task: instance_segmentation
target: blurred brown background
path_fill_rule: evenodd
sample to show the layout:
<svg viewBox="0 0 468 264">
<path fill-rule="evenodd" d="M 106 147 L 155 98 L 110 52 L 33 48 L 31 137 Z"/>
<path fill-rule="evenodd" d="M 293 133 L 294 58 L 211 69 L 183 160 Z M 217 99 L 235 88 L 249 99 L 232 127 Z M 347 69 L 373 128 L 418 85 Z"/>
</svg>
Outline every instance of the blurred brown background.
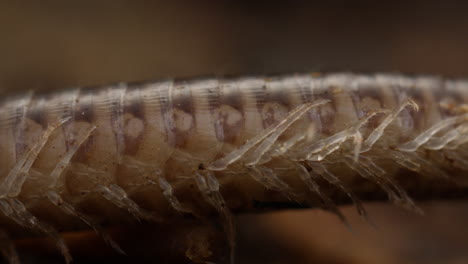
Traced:
<svg viewBox="0 0 468 264">
<path fill-rule="evenodd" d="M 248 74 L 265 74 L 308 71 L 399 72 L 414 74 L 433 74 L 451 77 L 467 77 L 468 47 L 468 6 L 462 2 L 428 1 L 397 2 L 393 1 L 356 2 L 346 1 L 301 2 L 297 1 L 116 1 L 0 1 L 0 96 L 27 90 L 45 90 L 103 84 L 111 82 L 151 80 L 169 77 L 218 76 Z M 427 214 L 424 218 L 383 204 L 368 205 L 369 210 L 378 228 L 374 230 L 356 216 L 351 208 L 345 209 L 356 232 L 351 233 L 333 217 L 319 211 L 285 212 L 255 216 L 243 216 L 239 218 L 239 263 L 468 263 L 468 230 L 465 224 L 468 219 L 468 207 L 464 201 L 422 204 Z"/>
<path fill-rule="evenodd" d="M 400 3 L 392 1 L 359 2 L 345 1 L 302 2 L 294 1 L 164 1 L 116 1 L 105 1 L 0 1 L 0 86 L 2 90 L 60 88 L 120 81 L 149 80 L 164 77 L 185 77 L 202 75 L 251 74 L 304 71 L 349 71 L 368 72 L 381 71 L 440 74 L 447 76 L 465 76 L 468 57 L 467 10 L 466 5 L 439 1 L 414 1 L 410 3 Z"/>
</svg>

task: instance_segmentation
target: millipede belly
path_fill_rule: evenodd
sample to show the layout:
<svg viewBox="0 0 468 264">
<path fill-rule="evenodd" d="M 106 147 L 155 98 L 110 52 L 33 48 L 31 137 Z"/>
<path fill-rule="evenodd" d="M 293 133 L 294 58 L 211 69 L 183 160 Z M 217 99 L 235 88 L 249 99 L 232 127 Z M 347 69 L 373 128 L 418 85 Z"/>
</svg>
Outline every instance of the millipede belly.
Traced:
<svg viewBox="0 0 468 264">
<path fill-rule="evenodd" d="M 4 232 L 14 237 L 18 227 L 52 238 L 68 262 L 72 258 L 60 232 L 93 228 L 114 250 L 123 251 L 102 226 L 113 226 L 137 219 L 162 225 L 175 219 L 192 218 L 196 221 L 220 220 L 231 252 L 226 261 L 234 262 L 235 234 L 233 214 L 292 206 L 322 208 L 338 216 L 344 224 L 348 223 L 337 206 L 352 201 L 361 215 L 368 218 L 361 200 L 379 200 L 385 198 L 406 209 L 421 212 L 412 199 L 435 198 L 466 195 L 467 182 L 464 175 L 468 170 L 468 152 L 465 148 L 468 141 L 468 82 L 434 77 L 412 77 L 388 74 L 362 75 L 341 73 L 337 74 L 295 74 L 282 76 L 171 80 L 134 84 L 117 84 L 95 89 L 72 89 L 56 93 L 35 94 L 6 98 L 0 105 L 0 208 Z M 7 248 L 2 250 L 10 261 L 15 261 L 14 251 Z"/>
</svg>

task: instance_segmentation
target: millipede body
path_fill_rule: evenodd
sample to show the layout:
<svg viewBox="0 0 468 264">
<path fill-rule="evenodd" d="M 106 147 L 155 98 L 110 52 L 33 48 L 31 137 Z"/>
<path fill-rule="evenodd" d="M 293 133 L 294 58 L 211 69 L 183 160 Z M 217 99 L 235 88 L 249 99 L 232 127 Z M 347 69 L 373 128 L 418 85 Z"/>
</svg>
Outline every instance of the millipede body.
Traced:
<svg viewBox="0 0 468 264">
<path fill-rule="evenodd" d="M 366 218 L 366 213 L 360 201 L 386 198 L 407 209 L 420 211 L 411 198 L 436 198 L 466 194 L 468 163 L 468 82 L 434 77 L 412 77 L 388 74 L 362 75 L 342 73 L 337 74 L 295 74 L 283 76 L 173 80 L 135 84 L 118 84 L 92 89 L 74 89 L 46 94 L 28 93 L 22 96 L 5 98 L 0 105 L 0 209 L 5 232 L 15 235 L 18 226 L 56 239 L 58 246 L 67 259 L 71 258 L 59 232 L 89 227 L 96 230 L 112 247 L 121 250 L 104 231 L 102 225 L 115 225 L 133 218 L 149 221 L 164 222 L 186 215 L 198 219 L 220 218 L 232 249 L 235 234 L 232 214 L 288 206 L 320 207 L 335 214 L 346 223 L 337 206 L 352 200 L 361 215 Z"/>
</svg>

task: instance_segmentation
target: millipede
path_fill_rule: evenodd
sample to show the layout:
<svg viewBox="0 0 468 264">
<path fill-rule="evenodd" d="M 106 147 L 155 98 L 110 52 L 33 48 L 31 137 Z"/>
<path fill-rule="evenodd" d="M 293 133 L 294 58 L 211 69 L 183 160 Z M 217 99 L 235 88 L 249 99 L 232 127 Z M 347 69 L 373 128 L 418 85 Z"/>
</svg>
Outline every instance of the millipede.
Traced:
<svg viewBox="0 0 468 264">
<path fill-rule="evenodd" d="M 290 206 L 322 208 L 337 216 L 346 226 L 348 222 L 338 206 L 352 202 L 363 219 L 370 221 L 362 201 L 387 199 L 397 205 L 417 213 L 423 213 L 413 199 L 459 197 L 467 194 L 468 148 L 468 81 L 446 79 L 436 76 L 408 76 L 396 74 L 311 73 L 270 76 L 251 76 L 232 78 L 205 78 L 125 84 L 121 83 L 90 89 L 80 88 L 48 93 L 29 93 L 5 98 L 0 104 L 0 170 L 1 252 L 9 263 L 18 263 L 18 257 L 10 240 L 20 229 L 53 239 L 68 264 L 73 259 L 60 232 L 92 229 L 117 252 L 125 253 L 104 228 L 135 219 L 162 225 L 175 219 L 187 218 L 196 221 L 216 221 L 225 234 L 227 252 L 222 261 L 233 264 L 236 239 L 234 215 L 245 212 L 256 212 Z M 196 251 L 186 256 L 195 262 Z M 208 254 L 205 261 L 216 261 Z"/>
</svg>

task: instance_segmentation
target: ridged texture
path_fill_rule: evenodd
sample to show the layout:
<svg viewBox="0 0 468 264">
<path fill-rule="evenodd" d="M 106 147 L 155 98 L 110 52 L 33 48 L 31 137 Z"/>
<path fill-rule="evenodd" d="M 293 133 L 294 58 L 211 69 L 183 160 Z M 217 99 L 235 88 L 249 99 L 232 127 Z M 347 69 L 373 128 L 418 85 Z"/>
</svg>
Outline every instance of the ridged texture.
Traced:
<svg viewBox="0 0 468 264">
<path fill-rule="evenodd" d="M 126 217 L 126 212 L 140 219 L 164 221 L 185 212 L 202 218 L 217 211 L 221 215 L 232 246 L 234 234 L 231 211 L 246 211 L 290 201 L 307 206 L 320 206 L 333 212 L 346 221 L 334 204 L 350 198 L 364 217 L 365 213 L 358 197 L 381 197 L 384 192 L 393 202 L 413 210 L 419 210 L 404 190 L 427 196 L 463 191 L 466 184 L 465 175 L 468 170 L 468 152 L 464 149 L 468 140 L 468 82 L 447 80 L 435 77 L 412 78 L 398 75 L 306 74 L 263 78 L 211 79 L 168 81 L 140 84 L 120 84 L 94 89 L 76 89 L 44 95 L 28 94 L 21 97 L 5 99 L 0 106 L 0 209 L 10 221 L 57 238 L 62 251 L 68 258 L 67 249 L 53 226 L 73 230 L 80 221 L 97 230 L 114 248 L 118 248 L 100 228 L 100 221 L 120 222 Z"/>
</svg>

